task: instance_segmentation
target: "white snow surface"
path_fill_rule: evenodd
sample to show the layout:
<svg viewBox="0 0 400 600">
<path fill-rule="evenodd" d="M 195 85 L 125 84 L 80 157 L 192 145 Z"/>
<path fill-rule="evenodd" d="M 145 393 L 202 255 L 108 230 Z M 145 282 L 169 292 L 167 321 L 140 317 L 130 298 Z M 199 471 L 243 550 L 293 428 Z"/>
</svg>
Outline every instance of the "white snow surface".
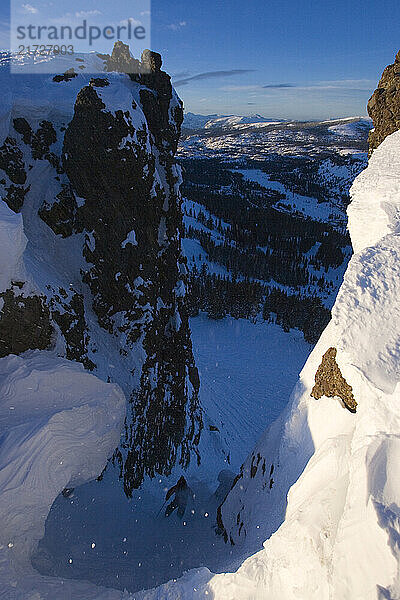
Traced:
<svg viewBox="0 0 400 600">
<path fill-rule="evenodd" d="M 98 476 L 118 443 L 125 415 L 125 396 L 116 384 L 107 384 L 84 370 L 82 365 L 56 357 L 51 352 L 31 351 L 22 356 L 10 356 L 0 359 L 0 598 L 24 600 L 84 598 L 108 598 L 109 594 L 93 586 L 44 578 L 34 571 L 30 563 L 31 554 L 44 533 L 45 521 L 52 504 L 61 491 L 91 480 Z"/>
<path fill-rule="evenodd" d="M 1 249 L 0 256 L 0 292 L 4 292 L 9 286 L 11 281 L 20 278 L 24 279 L 24 268 L 22 262 L 22 256 L 27 243 L 27 239 L 23 230 L 23 223 L 21 214 L 17 214 L 8 207 L 4 201 L 0 200 L 0 245 Z"/>
<path fill-rule="evenodd" d="M 242 477 L 227 497 L 222 509 L 223 522 L 233 541 L 249 551 L 264 539 L 263 548 L 245 560 L 236 573 L 213 575 L 206 569 L 194 571 L 155 590 L 135 595 L 136 600 L 198 599 L 235 600 L 358 600 L 400 598 L 399 558 L 400 512 L 400 471 L 399 300 L 400 296 L 398 214 L 400 206 L 400 131 L 385 140 L 372 156 L 369 166 L 357 179 L 351 190 L 350 231 L 355 250 L 333 309 L 333 317 L 303 369 L 286 411 L 263 435 L 253 453 L 244 464 Z M 323 398 L 318 401 L 310 396 L 316 371 L 326 350 L 332 346 L 337 348 L 337 361 L 343 375 L 351 386 L 358 405 L 356 415 L 347 411 L 338 398 Z M 258 468 L 255 475 L 250 475 L 251 460 L 258 454 L 266 461 L 266 471 Z M 274 469 L 270 487 L 272 464 Z"/>
<path fill-rule="evenodd" d="M 230 129 L 228 128 L 239 129 L 246 128 L 250 126 L 255 128 L 260 127 L 264 127 L 270 125 L 282 123 L 282 119 L 269 119 L 258 114 L 248 116 L 228 115 L 219 115 L 215 114 L 211 115 L 200 115 L 189 112 L 184 115 L 183 127 L 190 129 L 202 129 L 209 130 L 223 128 Z"/>
</svg>

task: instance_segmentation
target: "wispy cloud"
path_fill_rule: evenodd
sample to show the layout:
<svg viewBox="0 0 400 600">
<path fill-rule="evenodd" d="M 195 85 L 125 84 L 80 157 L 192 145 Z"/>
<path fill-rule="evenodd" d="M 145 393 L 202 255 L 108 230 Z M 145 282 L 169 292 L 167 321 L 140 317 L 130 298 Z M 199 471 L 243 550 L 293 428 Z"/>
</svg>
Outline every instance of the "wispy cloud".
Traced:
<svg viewBox="0 0 400 600">
<path fill-rule="evenodd" d="M 97 16 L 102 14 L 102 12 L 98 10 L 90 10 L 86 11 L 82 10 L 83 11 L 76 12 L 75 15 L 78 18 L 84 18 L 93 16 Z"/>
<path fill-rule="evenodd" d="M 256 85 L 252 84 L 254 85 L 227 85 L 220 88 L 221 91 L 230 92 L 242 92 L 240 91 L 249 92 L 257 92 L 263 89 L 260 85 Z"/>
<path fill-rule="evenodd" d="M 274 91 L 292 93 L 297 93 L 301 91 L 305 92 L 309 91 L 314 93 L 319 91 L 322 92 L 336 91 L 339 93 L 346 93 L 368 91 L 375 86 L 375 81 L 365 79 L 357 80 L 347 79 L 345 80 L 332 80 L 307 83 L 285 83 L 267 84 L 263 85 L 259 84 L 247 85 L 228 85 L 220 88 L 223 92 L 253 92 L 259 94 L 265 94 L 269 92 L 273 93 Z"/>
<path fill-rule="evenodd" d="M 377 83 L 373 80 L 363 79 L 345 79 L 343 80 L 335 80 L 321 81 L 311 85 L 313 87 L 320 87 L 325 89 L 334 88 L 361 89 L 369 90 L 371 85 L 373 86 Z"/>
<path fill-rule="evenodd" d="M 187 22 L 185 21 L 180 21 L 180 22 L 167 25 L 167 29 L 169 29 L 173 31 L 177 31 L 181 29 L 186 26 L 187 26 Z"/>
<path fill-rule="evenodd" d="M 262 88 L 265 89 L 277 89 L 290 88 L 297 87 L 293 84 L 287 83 L 279 83 L 275 84 L 271 84 L 263 85 Z"/>
<path fill-rule="evenodd" d="M 30 4 L 26 3 L 27 4 L 22 4 L 22 8 L 24 13 L 27 14 L 36 14 L 39 12 L 38 9 Z"/>
<path fill-rule="evenodd" d="M 179 80 L 186 79 L 190 77 L 190 72 L 186 70 L 184 71 L 178 72 L 171 75 L 172 79 L 175 80 Z"/>
<path fill-rule="evenodd" d="M 300 84 L 271 84 L 263 85 L 262 89 L 266 90 L 273 89 L 289 89 L 293 88 L 297 90 L 301 90 L 305 91 L 309 90 L 313 91 L 318 90 L 335 90 L 362 91 L 369 90 L 374 84 L 373 80 L 359 79 L 361 80 L 346 79 L 344 80 L 331 80 Z"/>
<path fill-rule="evenodd" d="M 130 17 L 127 19 L 123 19 L 125 20 L 120 21 L 119 25 L 126 27 L 129 25 L 129 21 L 130 22 L 132 27 L 136 27 L 142 25 L 142 22 L 138 20 L 133 18 L 134 17 Z"/>
<path fill-rule="evenodd" d="M 187 85 L 191 82 L 203 80 L 223 78 L 226 77 L 248 73 L 255 71 L 251 69 L 233 69 L 235 70 L 218 71 L 214 71 L 202 73 L 176 81 L 174 81 L 174 86 L 177 87 Z"/>
</svg>

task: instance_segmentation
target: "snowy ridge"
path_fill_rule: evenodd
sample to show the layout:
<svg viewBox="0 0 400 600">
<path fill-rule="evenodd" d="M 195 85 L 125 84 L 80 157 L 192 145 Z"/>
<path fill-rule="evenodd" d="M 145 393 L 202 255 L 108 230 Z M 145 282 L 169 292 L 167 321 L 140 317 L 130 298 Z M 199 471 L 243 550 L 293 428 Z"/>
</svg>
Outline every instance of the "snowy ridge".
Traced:
<svg viewBox="0 0 400 600">
<path fill-rule="evenodd" d="M 38 214 L 42 205 L 50 212 L 64 186 L 70 183 L 60 162 L 74 158 L 74 150 L 63 151 L 66 131 L 76 115 L 77 97 L 82 90 L 103 103 L 87 116 L 110 119 L 102 148 L 108 154 L 112 144 L 115 156 L 127 155 L 134 161 L 139 150 L 142 161 L 135 183 L 149 176 L 148 190 L 137 196 L 145 208 L 156 196 L 165 194 L 165 205 L 159 212 L 174 211 L 173 203 L 178 204 L 178 170 L 172 162 L 169 184 L 152 134 L 147 126 L 145 103 L 139 101 L 144 86 L 130 80 L 124 73 L 107 73 L 99 85 L 90 86 L 92 57 L 84 57 L 75 77 L 54 78 L 45 72 L 11 78 L 7 61 L 0 60 L 0 78 L 6 93 L 0 108 L 0 142 L 3 146 L 3 155 L 0 208 L 0 307 L 2 326 L 7 320 L 11 296 L 15 315 L 26 306 L 28 326 L 20 327 L 33 348 L 47 348 L 43 351 L 8 348 L 18 333 L 13 320 L 5 334 L 5 325 L 0 332 L 0 359 L 0 598 L 19 600 L 119 599 L 125 597 L 122 591 L 104 590 L 94 585 L 39 575 L 31 566 L 31 557 L 45 531 L 45 521 L 54 501 L 64 489 L 79 486 L 98 478 L 120 441 L 127 407 L 122 387 L 128 396 L 139 387 L 140 371 L 146 357 L 140 338 L 136 343 L 127 339 L 128 311 L 113 311 L 111 326 L 125 328 L 112 337 L 101 325 L 93 307 L 94 297 L 81 275 L 95 263 L 94 251 L 100 244 L 96 221 L 102 221 L 93 210 L 86 213 L 90 221 L 85 227 L 73 227 L 74 214 L 87 203 L 90 192 L 76 195 L 71 216 L 71 230 L 61 235 Z M 95 364 L 86 363 L 102 380 L 86 371 L 81 364 L 67 360 L 68 341 L 64 335 L 82 323 L 76 349 L 81 343 L 98 358 Z M 125 217 L 111 240 L 117 252 L 126 240 L 126 256 L 136 243 L 145 245 L 142 232 Z M 120 260 L 108 282 L 117 303 L 123 294 L 125 281 L 133 281 L 135 286 L 128 299 L 129 309 L 148 282 L 134 275 L 116 286 L 115 282 L 124 270 L 124 260 Z M 13 177 L 24 193 L 22 205 L 11 210 L 3 199 L 8 199 L 6 186 L 12 187 Z M 170 308 L 174 325 L 178 328 L 180 316 L 177 309 L 180 277 L 171 279 Z M 30 142 L 43 121 L 52 133 L 36 155 Z M 170 252 L 171 262 L 177 272 L 183 267 L 177 232 L 170 243 L 176 251 Z M 136 322 L 141 326 L 162 311 L 146 304 Z M 30 324 L 49 333 L 44 345 L 35 345 Z M 75 151 L 91 155 L 90 169 L 96 164 L 82 132 L 82 143 Z M 37 316 L 58 313 L 60 320 L 41 326 Z M 173 94 L 168 110 L 175 114 L 178 108 L 178 98 Z M 18 134 L 14 126 L 19 119 L 28 135 Z M 61 73 L 72 65 L 60 59 L 57 63 Z M 169 134 L 177 134 L 178 127 L 171 117 Z M 80 307 L 69 314 L 70 302 L 75 298 Z M 124 110 L 122 126 L 118 129 L 117 112 Z M 125 263 L 133 272 L 131 256 Z M 172 219 L 167 221 L 168 228 L 173 229 Z M 91 170 L 93 187 L 97 184 Z M 74 141 L 80 141 L 79 130 Z M 118 385 L 104 382 L 117 381 Z"/>
<path fill-rule="evenodd" d="M 269 119 L 257 114 L 248 116 L 226 115 L 219 115 L 215 114 L 209 115 L 200 115 L 189 112 L 185 114 L 184 119 L 183 127 L 189 129 L 202 129 L 209 130 L 222 128 L 223 129 L 241 129 L 250 126 L 255 128 L 282 123 L 283 119 Z"/>
<path fill-rule="evenodd" d="M 285 414 L 266 431 L 256 448 L 243 467 L 241 476 L 222 506 L 222 519 L 228 537 L 234 544 L 243 544 L 244 554 L 250 555 L 266 539 L 263 549 L 246 560 L 235 573 L 212 576 L 205 568 L 151 591 L 134 597 L 141 600 L 165 599 L 214 598 L 218 600 L 334 600 L 366 600 L 380 598 L 398 598 L 400 593 L 398 545 L 400 510 L 399 462 L 400 458 L 399 347 L 399 309 L 400 281 L 398 275 L 400 244 L 398 235 L 400 131 L 388 138 L 374 153 L 366 170 L 356 181 L 351 191 L 353 202 L 350 209 L 350 232 L 356 252 L 350 263 L 333 310 L 333 317 L 302 371 Z M 358 406 L 356 415 L 347 411 L 338 398 L 313 399 L 310 395 L 323 354 L 331 347 L 337 348 L 337 362 L 343 376 L 352 387 Z"/>
</svg>

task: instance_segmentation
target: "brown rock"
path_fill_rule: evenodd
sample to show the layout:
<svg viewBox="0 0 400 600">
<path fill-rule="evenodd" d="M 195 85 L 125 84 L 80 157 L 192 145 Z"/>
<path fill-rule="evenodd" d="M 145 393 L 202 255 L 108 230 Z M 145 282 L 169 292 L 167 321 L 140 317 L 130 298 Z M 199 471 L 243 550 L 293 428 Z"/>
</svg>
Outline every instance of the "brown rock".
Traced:
<svg viewBox="0 0 400 600">
<path fill-rule="evenodd" d="M 377 88 L 368 103 L 368 114 L 372 118 L 374 126 L 374 130 L 369 133 L 369 156 L 384 140 L 389 135 L 400 129 L 400 51 L 396 54 L 395 63 L 385 68 Z"/>
<path fill-rule="evenodd" d="M 145 72 L 158 72 L 161 70 L 162 62 L 162 58 L 160 54 L 152 51 L 148 49 L 143 51 L 141 58 L 142 70 Z"/>
<path fill-rule="evenodd" d="M 106 70 L 110 72 L 113 71 L 131 74 L 135 74 L 139 72 L 140 64 L 138 60 L 132 57 L 129 46 L 118 40 L 114 45 L 113 51 L 111 57 L 108 55 L 99 55 L 105 58 L 106 62 Z"/>
<path fill-rule="evenodd" d="M 312 397 L 319 399 L 323 396 L 329 397 L 340 397 L 346 408 L 351 412 L 356 412 L 357 405 L 352 392 L 352 387 L 346 381 L 342 375 L 339 367 L 336 362 L 337 348 L 329 348 L 323 356 L 322 361 L 315 375 L 315 384 L 311 393 Z"/>
</svg>

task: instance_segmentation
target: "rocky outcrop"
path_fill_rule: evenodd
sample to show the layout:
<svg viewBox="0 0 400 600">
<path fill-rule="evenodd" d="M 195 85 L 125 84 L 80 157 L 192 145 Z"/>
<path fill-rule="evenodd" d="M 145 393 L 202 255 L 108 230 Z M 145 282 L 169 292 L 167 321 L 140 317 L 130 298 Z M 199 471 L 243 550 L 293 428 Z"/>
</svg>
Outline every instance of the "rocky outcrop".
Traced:
<svg viewBox="0 0 400 600">
<path fill-rule="evenodd" d="M 114 46 L 111 56 L 106 54 L 99 56 L 106 61 L 106 69 L 110 72 L 115 71 L 130 74 L 139 73 L 140 67 L 140 63 L 137 59 L 133 58 L 130 52 L 129 46 L 120 41 L 117 41 Z"/>
<path fill-rule="evenodd" d="M 374 128 L 369 135 L 369 155 L 382 143 L 387 136 L 400 129 L 400 50 L 396 56 L 394 64 L 387 66 L 384 71 L 380 80 L 377 88 L 368 102 L 368 114 L 373 119 Z"/>
<path fill-rule="evenodd" d="M 2 356 L 32 348 L 55 349 L 58 354 L 79 362 L 104 379 L 118 383 L 130 400 L 125 435 L 116 456 L 119 462 L 127 496 L 140 485 L 146 475 L 169 474 L 177 463 L 186 468 L 192 457 L 199 461 L 197 449 L 202 428 L 202 416 L 198 398 L 199 378 L 193 357 L 186 305 L 186 263 L 181 250 L 182 222 L 179 169 L 174 158 L 183 117 L 182 104 L 172 88 L 169 76 L 161 70 L 161 56 L 147 50 L 140 61 L 131 56 L 128 47 L 118 42 L 111 56 L 101 56 L 107 69 L 121 73 L 94 78 L 84 74 L 62 76 L 46 81 L 49 94 L 62 92 L 64 105 L 71 98 L 66 115 L 45 118 L 37 123 L 34 111 L 10 121 L 10 133 L 0 148 L 0 193 L 13 212 L 21 211 L 28 242 L 29 266 L 35 264 L 29 287 L 22 282 L 16 300 L 11 289 L 6 291 L 0 307 L 0 330 L 6 342 L 1 348 Z M 7 191 L 12 186 L 17 189 L 12 199 Z M 31 343 L 25 339 L 30 332 Z"/>
<path fill-rule="evenodd" d="M 342 375 L 339 367 L 336 361 L 337 352 L 336 348 L 329 348 L 323 356 L 322 361 L 315 375 L 315 385 L 311 392 L 311 396 L 318 400 L 323 396 L 330 397 L 339 397 L 343 402 L 346 408 L 351 412 L 356 412 L 357 407 L 357 403 L 354 398 L 351 386 L 346 381 Z"/>
<path fill-rule="evenodd" d="M 51 347 L 54 330 L 50 320 L 50 311 L 43 296 L 32 295 L 25 297 L 21 294 L 22 282 L 12 284 L 11 288 L 0 294 L 0 358 L 12 354 L 20 354 L 28 350 L 35 349 L 45 350 Z"/>
</svg>

